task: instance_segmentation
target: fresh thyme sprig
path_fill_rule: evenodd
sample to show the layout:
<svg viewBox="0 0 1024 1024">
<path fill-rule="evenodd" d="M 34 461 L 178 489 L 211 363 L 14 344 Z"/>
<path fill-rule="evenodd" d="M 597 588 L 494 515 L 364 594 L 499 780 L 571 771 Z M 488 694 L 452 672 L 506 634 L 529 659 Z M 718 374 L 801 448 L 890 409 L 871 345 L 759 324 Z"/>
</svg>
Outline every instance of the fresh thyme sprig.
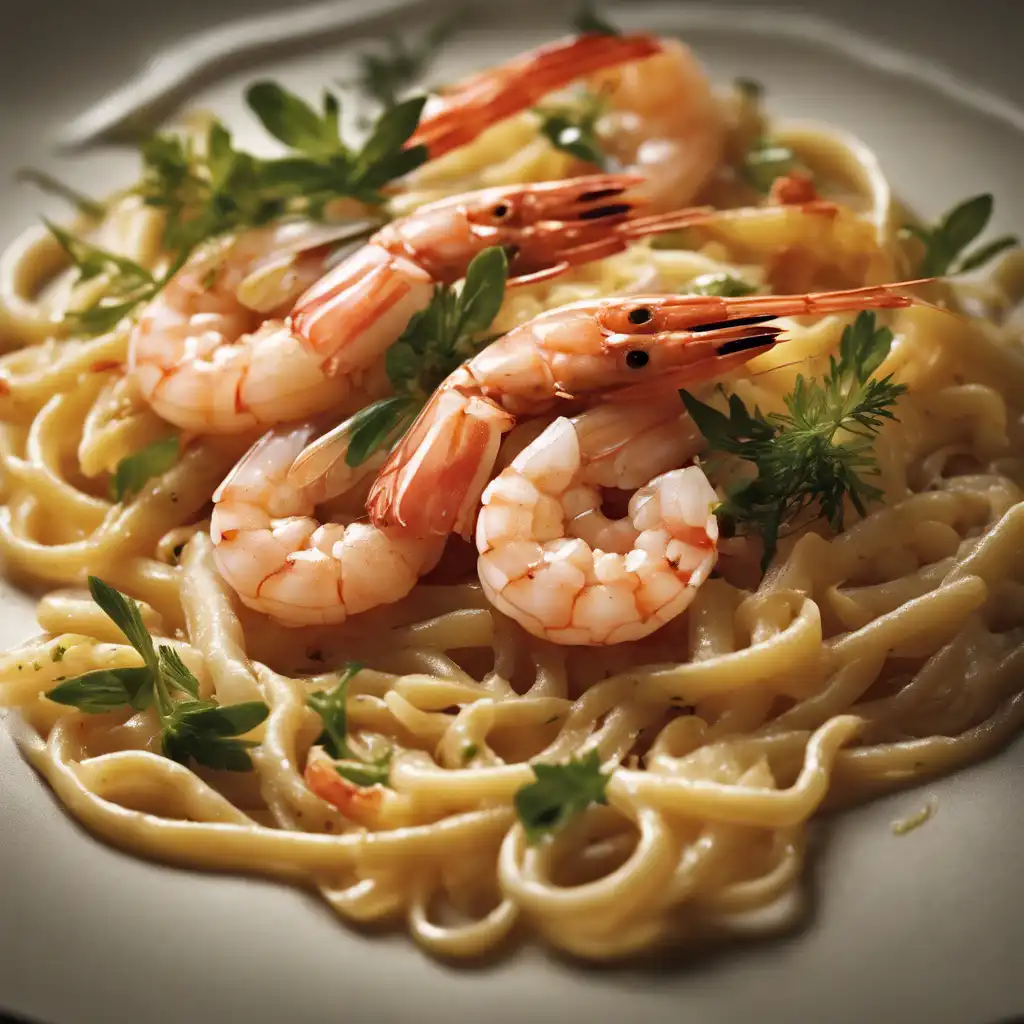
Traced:
<svg viewBox="0 0 1024 1024">
<path fill-rule="evenodd" d="M 224 706 L 199 698 L 199 682 L 171 645 L 156 647 L 142 619 L 138 604 L 101 580 L 90 576 L 88 582 L 93 599 L 115 624 L 143 659 L 144 666 L 98 670 L 63 682 L 45 695 L 51 700 L 90 713 L 106 713 L 127 706 L 140 711 L 154 704 L 160 723 L 163 754 L 185 764 L 189 759 L 211 768 L 238 771 L 250 770 L 252 765 L 248 750 L 258 744 L 237 738 L 252 730 L 266 718 L 269 708 L 260 700 Z M 171 694 L 184 693 L 188 699 L 176 701 Z"/>
<path fill-rule="evenodd" d="M 786 412 L 763 415 L 756 406 L 752 413 L 737 395 L 729 396 L 727 415 L 682 390 L 679 395 L 713 452 L 726 453 L 756 467 L 757 476 L 734 487 L 715 511 L 731 531 L 761 535 L 764 544 L 763 571 L 775 553 L 781 528 L 812 508 L 837 530 L 842 529 L 844 500 L 848 497 L 856 510 L 864 515 L 866 503 L 879 497 L 881 492 L 865 478 L 878 471 L 872 451 L 873 439 L 885 419 L 895 419 L 892 407 L 907 386 L 893 382 L 891 375 L 879 380 L 871 376 L 888 354 L 894 336 L 887 328 L 876 328 L 874 312 L 863 312 L 842 333 L 838 361 L 831 356 L 829 372 L 820 380 L 798 376 L 792 393 L 785 397 Z"/>
</svg>

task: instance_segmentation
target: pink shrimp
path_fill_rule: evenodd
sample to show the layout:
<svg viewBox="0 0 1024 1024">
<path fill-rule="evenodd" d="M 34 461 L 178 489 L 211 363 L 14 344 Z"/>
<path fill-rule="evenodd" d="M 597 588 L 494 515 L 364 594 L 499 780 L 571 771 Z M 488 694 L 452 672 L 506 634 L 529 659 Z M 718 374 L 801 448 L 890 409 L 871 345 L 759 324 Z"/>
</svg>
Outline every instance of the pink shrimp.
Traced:
<svg viewBox="0 0 1024 1024">
<path fill-rule="evenodd" d="M 641 178 L 628 175 L 591 175 L 568 180 L 487 189 L 441 200 L 384 227 L 354 254 L 324 274 L 325 246 L 302 249 L 303 234 L 294 225 L 257 229 L 198 251 L 145 311 L 131 337 L 128 366 L 152 407 L 168 421 L 199 433 L 233 433 L 300 419 L 327 411 L 349 412 L 386 392 L 381 358 L 415 313 L 429 304 L 435 284 L 458 281 L 476 255 L 489 246 L 504 246 L 509 253 L 512 286 L 557 275 L 572 266 L 619 252 L 637 238 L 690 225 L 708 213 L 700 208 L 644 217 L 642 197 L 633 193 Z"/>
<path fill-rule="evenodd" d="M 374 524 L 400 526 L 419 538 L 456 532 L 470 536 L 482 491 L 491 474 L 501 438 L 521 416 L 541 414 L 570 399 L 640 400 L 670 394 L 676 389 L 725 374 L 774 346 L 783 330 L 769 322 L 781 317 L 911 306 L 913 301 L 898 290 L 919 282 L 796 296 L 750 296 L 730 299 L 711 296 L 636 296 L 578 302 L 547 312 L 516 328 L 455 370 L 439 387 L 389 457 L 370 491 L 367 506 Z"/>
</svg>

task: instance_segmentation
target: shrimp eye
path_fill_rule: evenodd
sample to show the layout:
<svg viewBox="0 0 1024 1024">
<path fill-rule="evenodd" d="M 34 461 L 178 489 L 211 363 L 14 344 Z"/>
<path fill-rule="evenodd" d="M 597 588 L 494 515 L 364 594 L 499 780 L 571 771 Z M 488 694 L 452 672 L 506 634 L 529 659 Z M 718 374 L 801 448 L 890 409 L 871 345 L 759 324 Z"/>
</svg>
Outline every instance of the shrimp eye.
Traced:
<svg viewBox="0 0 1024 1024">
<path fill-rule="evenodd" d="M 509 214 L 510 210 L 509 204 L 505 202 L 500 202 L 493 207 L 492 212 L 493 216 L 499 219 L 503 219 Z"/>
<path fill-rule="evenodd" d="M 652 318 L 652 314 L 650 309 L 643 307 L 639 307 L 630 311 L 628 315 L 628 320 L 635 325 L 641 325 L 650 322 Z"/>
<path fill-rule="evenodd" d="M 649 355 L 646 351 L 639 349 L 631 350 L 626 353 L 625 360 L 627 367 L 634 369 L 640 369 L 647 365 L 649 361 Z"/>
</svg>

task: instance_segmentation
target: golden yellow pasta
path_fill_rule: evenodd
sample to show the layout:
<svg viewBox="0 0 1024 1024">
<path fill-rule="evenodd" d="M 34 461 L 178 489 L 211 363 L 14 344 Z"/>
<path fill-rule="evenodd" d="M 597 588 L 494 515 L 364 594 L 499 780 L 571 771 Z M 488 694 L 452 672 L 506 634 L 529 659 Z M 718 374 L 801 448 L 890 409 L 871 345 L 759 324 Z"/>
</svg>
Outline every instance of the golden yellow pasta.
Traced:
<svg viewBox="0 0 1024 1024">
<path fill-rule="evenodd" d="M 906 387 L 873 440 L 879 492 L 861 517 L 847 502 L 844 531 L 811 517 L 783 529 L 775 556 L 762 579 L 760 537 L 742 532 L 720 541 L 718 566 L 685 613 L 643 640 L 597 648 L 562 646 L 532 636 L 488 603 L 461 540 L 406 598 L 330 626 L 284 627 L 241 605 L 217 571 L 209 525 L 211 494 L 259 432 L 182 438 L 180 458 L 116 501 L 110 483 L 126 458 L 172 434 L 125 372 L 130 319 L 89 337 L 63 315 L 101 296 L 107 277 L 76 282 L 54 237 L 40 230 L 15 241 L 0 261 L 0 309 L 7 354 L 0 361 L 3 489 L 0 547 L 8 574 L 46 590 L 37 607 L 42 633 L 0 656 L 0 699 L 24 753 L 75 817 L 109 843 L 176 865 L 257 873 L 316 888 L 343 918 L 395 921 L 438 957 L 472 957 L 496 948 L 521 924 L 552 946 L 593 960 L 621 956 L 690 933 L 729 929 L 745 915 L 782 900 L 802 883 L 807 823 L 820 811 L 928 779 L 991 754 L 1024 723 L 1024 345 L 1007 324 L 1016 299 L 1009 271 L 963 286 L 946 279 L 916 292 L 930 302 L 877 314 L 894 339 L 876 373 Z M 749 152 L 749 129 L 731 96 L 719 100 L 730 127 L 716 178 L 704 190 L 723 216 L 670 242 L 644 242 L 548 281 L 509 291 L 492 327 L 497 334 L 569 302 L 596 297 L 696 291 L 700 282 L 726 276 L 762 293 L 849 287 L 900 280 L 920 266 L 922 245 L 898 231 L 910 215 L 892 198 L 878 159 L 855 139 L 816 126 L 778 126 L 774 137 L 812 177 L 818 198 L 839 203 L 834 216 L 820 217 L 740 187 L 731 152 Z M 94 714 L 46 699 L 53 687 L 89 672 L 143 666 L 143 660 L 83 587 L 93 575 L 140 602 L 144 624 L 199 681 L 198 698 L 226 705 L 263 700 L 270 714 L 250 731 L 253 771 L 229 772 L 163 756 L 158 709 L 123 706 Z M 394 187 L 396 212 L 468 187 L 563 177 L 580 166 L 539 132 L 537 115 L 523 112 Z M 750 408 L 780 413 L 798 378 L 825 375 L 853 314 L 783 320 L 787 339 L 721 381 Z M 346 782 L 349 804 L 326 801 L 307 782 L 325 724 L 308 699 L 335 686 L 353 661 L 346 702 L 348 733 L 363 751 L 388 750 L 386 786 Z M 534 767 L 585 763 L 596 752 L 604 789 L 539 843 L 517 813 L 516 796 L 539 777 Z M 79 230 L 154 272 L 168 266 L 163 210 L 126 194 Z M 694 392 L 715 402 L 711 381 Z"/>
</svg>

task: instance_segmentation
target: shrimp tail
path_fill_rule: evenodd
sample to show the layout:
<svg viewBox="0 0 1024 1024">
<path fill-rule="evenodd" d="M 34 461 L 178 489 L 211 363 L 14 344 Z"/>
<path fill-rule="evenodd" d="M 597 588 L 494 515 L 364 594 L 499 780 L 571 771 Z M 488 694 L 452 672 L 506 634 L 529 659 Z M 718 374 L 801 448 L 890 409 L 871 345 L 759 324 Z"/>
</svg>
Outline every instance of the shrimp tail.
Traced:
<svg viewBox="0 0 1024 1024">
<path fill-rule="evenodd" d="M 471 536 L 482 492 L 492 473 L 502 436 L 514 426 L 514 418 L 482 393 L 451 387 L 438 391 L 392 452 L 371 489 L 366 506 L 372 522 L 378 526 L 400 526 L 416 537 L 444 536 L 455 531 L 467 539 Z"/>
<path fill-rule="evenodd" d="M 461 82 L 442 94 L 442 104 L 439 110 L 423 119 L 407 146 L 425 145 L 431 160 L 473 140 L 487 127 L 530 107 L 550 93 L 592 73 L 654 55 L 662 50 L 659 40 L 649 35 L 616 36 L 590 33 L 543 47 Z"/>
</svg>

